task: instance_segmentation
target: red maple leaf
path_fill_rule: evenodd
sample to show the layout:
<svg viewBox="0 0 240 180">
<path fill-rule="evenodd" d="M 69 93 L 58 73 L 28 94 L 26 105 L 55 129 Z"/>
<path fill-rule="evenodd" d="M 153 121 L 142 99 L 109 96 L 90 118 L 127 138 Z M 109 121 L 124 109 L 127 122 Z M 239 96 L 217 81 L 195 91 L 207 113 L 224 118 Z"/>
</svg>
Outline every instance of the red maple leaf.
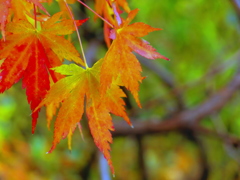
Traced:
<svg viewBox="0 0 240 180">
<path fill-rule="evenodd" d="M 60 21 L 59 19 L 62 13 L 61 12 L 54 15 L 47 21 L 43 24 L 41 30 L 36 29 L 32 24 L 24 20 L 7 24 L 6 31 L 12 34 L 6 37 L 6 42 L 1 42 L 2 49 L 0 51 L 0 59 L 5 59 L 0 68 L 0 91 L 1 93 L 23 78 L 23 88 L 26 88 L 26 92 L 31 109 L 34 110 L 44 97 L 47 91 L 50 87 L 49 74 L 50 71 L 51 77 L 55 82 L 60 78 L 51 69 L 52 67 L 59 66 L 64 58 L 84 65 L 77 51 L 71 43 L 59 35 L 65 35 L 70 34 L 75 30 L 71 20 L 64 20 Z M 32 131 L 33 133 L 37 122 L 39 110 L 32 113 Z"/>
<path fill-rule="evenodd" d="M 5 38 L 5 27 L 9 11 L 9 9 L 11 6 L 11 0 L 0 0 L 0 30 L 1 28 L 3 38 Z"/>
</svg>

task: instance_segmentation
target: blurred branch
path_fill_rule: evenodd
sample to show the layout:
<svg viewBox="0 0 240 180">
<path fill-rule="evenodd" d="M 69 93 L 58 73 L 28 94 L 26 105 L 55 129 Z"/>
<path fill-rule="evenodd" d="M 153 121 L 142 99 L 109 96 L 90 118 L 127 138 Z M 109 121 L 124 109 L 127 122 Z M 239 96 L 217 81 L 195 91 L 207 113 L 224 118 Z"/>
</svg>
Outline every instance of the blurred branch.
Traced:
<svg viewBox="0 0 240 180">
<path fill-rule="evenodd" d="M 238 147 L 240 147 L 240 139 L 227 133 L 219 133 L 214 130 L 211 130 L 207 128 L 205 128 L 201 126 L 197 126 L 193 128 L 196 130 L 194 131 L 199 132 L 205 135 L 217 137 L 218 138 L 226 144 L 230 145 L 237 148 Z"/>
<path fill-rule="evenodd" d="M 218 59 L 214 62 L 212 67 L 198 80 L 185 85 L 180 87 L 176 87 L 176 84 L 174 79 L 172 75 L 167 69 L 153 61 L 144 58 L 140 56 L 138 56 L 139 61 L 143 64 L 158 76 L 166 87 L 169 88 L 169 92 L 175 99 L 177 104 L 178 110 L 179 111 L 184 109 L 185 107 L 182 95 L 182 93 L 185 89 L 190 87 L 193 86 L 198 85 L 201 83 L 206 83 L 206 81 L 210 81 L 211 80 L 217 75 L 225 71 L 234 66 L 239 66 L 239 60 L 237 61 L 234 59 L 240 59 L 240 50 L 236 51 L 233 55 L 223 62 L 219 64 L 219 59 Z"/>
<path fill-rule="evenodd" d="M 207 100 L 201 104 L 191 109 L 188 109 L 176 114 L 169 118 L 167 118 L 161 121 L 159 119 L 155 120 L 150 120 L 142 122 L 134 120 L 133 119 L 132 123 L 134 127 L 132 130 L 125 122 L 125 124 L 121 122 L 115 123 L 115 131 L 113 132 L 113 136 L 141 135 L 155 133 L 164 132 L 174 130 L 178 130 L 184 128 L 190 128 L 193 126 L 205 117 L 206 117 L 221 109 L 232 97 L 234 93 L 238 91 L 240 87 L 240 72 L 238 72 L 233 78 L 231 82 L 225 87 L 220 90 L 213 95 Z"/>
<path fill-rule="evenodd" d="M 172 94 L 176 101 L 178 110 L 180 110 L 184 109 L 185 106 L 183 100 L 182 96 L 180 92 L 176 87 L 176 84 L 174 79 L 172 75 L 167 69 L 151 60 L 143 58 L 142 56 L 138 56 L 137 54 L 137 57 L 141 63 L 142 64 L 144 65 L 157 75 L 162 82 L 167 88 L 171 89 L 170 93 Z"/>
<path fill-rule="evenodd" d="M 202 144 L 202 140 L 198 137 L 196 132 L 192 129 L 188 129 L 187 131 L 182 131 L 182 133 L 185 137 L 196 145 L 199 152 L 199 163 L 201 167 L 202 172 L 201 172 L 199 176 L 199 180 L 206 180 L 208 179 L 209 171 L 210 171 L 209 166 L 206 150 L 203 143 Z"/>
<path fill-rule="evenodd" d="M 142 180 L 146 180 L 148 179 L 147 176 L 147 171 L 144 159 L 145 155 L 144 157 L 144 149 L 142 136 L 139 135 L 137 136 L 136 137 L 138 148 L 138 160 L 139 170 L 140 176 Z"/>
<path fill-rule="evenodd" d="M 189 82 L 180 87 L 177 87 L 171 91 L 177 91 L 179 92 L 183 91 L 188 88 L 188 89 L 191 88 L 198 86 L 202 84 L 206 84 L 206 83 L 211 81 L 218 75 L 226 71 L 235 66 L 236 68 L 237 66 L 239 70 L 240 62 L 240 50 L 238 50 L 230 57 L 223 62 L 223 60 L 216 59 L 213 63 L 211 67 L 207 68 L 210 69 L 201 77 L 198 80 L 192 81 Z M 237 59 L 239 60 L 236 60 Z"/>
<path fill-rule="evenodd" d="M 169 87 L 167 88 L 171 88 L 175 87 L 174 79 L 173 78 L 171 73 L 167 71 L 164 67 L 156 63 L 155 62 L 155 61 L 150 60 L 138 55 L 137 56 L 137 57 L 142 64 L 143 64 L 152 71 L 157 74 L 157 76 L 161 79 L 165 86 Z"/>
<path fill-rule="evenodd" d="M 79 173 L 80 177 L 85 180 L 88 180 L 90 177 L 89 178 L 90 172 L 92 165 L 96 159 L 97 152 L 96 149 L 94 149 L 91 154 L 89 160 L 87 161 L 86 162 L 85 166 L 82 168 L 81 169 Z"/>
<path fill-rule="evenodd" d="M 225 140 L 225 143 L 223 143 L 223 146 L 226 152 L 229 156 L 230 157 L 239 164 L 240 164 L 240 159 L 239 154 L 240 156 L 239 150 L 239 146 L 240 144 L 236 140 L 231 142 L 231 140 L 229 143 L 229 140 Z M 214 113 L 211 117 L 211 119 L 215 127 L 216 133 L 221 135 L 223 134 L 227 134 L 227 130 L 223 122 L 222 121 L 221 117 L 216 113 Z"/>
<path fill-rule="evenodd" d="M 114 137 L 122 136 L 135 135 L 147 135 L 159 133 L 164 133 L 172 131 L 178 131 L 182 133 L 183 132 L 194 131 L 195 133 L 199 133 L 208 136 L 212 136 L 219 139 L 225 143 L 226 144 L 228 144 L 233 147 L 238 148 L 240 147 L 240 139 L 227 133 L 219 133 L 214 130 L 203 127 L 198 124 L 189 126 L 190 125 L 184 124 L 186 125 L 178 123 L 179 124 L 170 123 L 159 123 L 155 122 L 158 120 L 153 120 L 148 123 L 138 122 L 133 123 L 138 127 L 133 129 L 129 128 L 128 125 L 119 123 L 115 123 L 115 131 L 112 133 Z M 123 133 L 119 131 L 123 130 L 125 130 Z M 157 128 L 153 128 L 153 126 L 157 126 Z M 149 126 L 145 129 L 144 126 Z M 146 130 L 142 133 L 141 130 Z M 158 125 L 162 124 L 162 126 Z"/>
</svg>

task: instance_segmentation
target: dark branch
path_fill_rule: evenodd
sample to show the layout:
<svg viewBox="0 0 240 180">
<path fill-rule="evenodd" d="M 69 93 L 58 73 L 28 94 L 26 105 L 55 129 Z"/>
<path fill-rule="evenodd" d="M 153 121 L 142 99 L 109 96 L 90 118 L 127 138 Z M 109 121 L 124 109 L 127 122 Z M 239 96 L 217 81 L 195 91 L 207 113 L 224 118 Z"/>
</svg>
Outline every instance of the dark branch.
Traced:
<svg viewBox="0 0 240 180">
<path fill-rule="evenodd" d="M 171 91 L 169 91 L 175 99 L 178 110 L 177 108 L 178 112 L 179 111 L 185 108 L 185 107 L 181 92 L 176 88 L 176 84 L 173 75 L 169 72 L 162 66 L 148 59 L 146 59 L 141 56 L 137 56 L 137 57 L 141 63 L 142 64 L 146 67 L 148 68 L 157 75 L 165 87 L 166 87 Z"/>
<path fill-rule="evenodd" d="M 144 159 L 145 155 L 144 157 L 144 152 L 143 137 L 141 136 L 136 136 L 136 138 L 138 149 L 138 161 L 139 169 L 141 180 L 145 180 L 149 179 L 147 177 L 147 170 Z"/>
<path fill-rule="evenodd" d="M 232 97 L 234 93 L 238 91 L 240 87 L 240 73 L 238 72 L 230 83 L 226 87 L 221 89 L 220 91 L 216 93 L 207 100 L 201 104 L 191 109 L 185 110 L 173 116 L 174 117 L 167 118 L 163 120 L 155 119 L 142 122 L 134 120 L 131 121 L 134 127 L 132 130 L 126 123 L 122 122 L 115 123 L 115 131 L 113 132 L 113 136 L 139 135 L 149 134 L 170 131 L 177 130 L 186 128 L 190 128 L 198 123 L 199 121 L 215 112 L 220 110 Z"/>
</svg>

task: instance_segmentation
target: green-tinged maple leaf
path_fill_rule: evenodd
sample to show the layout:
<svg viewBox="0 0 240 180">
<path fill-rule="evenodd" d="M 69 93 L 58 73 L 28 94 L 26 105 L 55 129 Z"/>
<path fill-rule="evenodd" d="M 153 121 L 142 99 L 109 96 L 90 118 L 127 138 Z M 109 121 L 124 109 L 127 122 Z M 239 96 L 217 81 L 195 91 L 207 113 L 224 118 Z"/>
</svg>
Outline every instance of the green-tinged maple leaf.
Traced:
<svg viewBox="0 0 240 180">
<path fill-rule="evenodd" d="M 112 137 L 110 131 L 114 130 L 110 113 L 123 117 L 130 125 L 130 121 L 125 111 L 123 97 L 125 97 L 124 93 L 114 82 L 104 95 L 100 95 L 99 89 L 100 87 L 100 69 L 102 64 L 102 60 L 100 60 L 91 68 L 84 69 L 74 64 L 64 65 L 54 68 L 55 71 L 64 75 L 68 75 L 69 76 L 60 80 L 52 86 L 49 92 L 40 104 L 39 107 L 46 105 L 57 105 L 62 102 L 54 127 L 54 136 L 53 145 L 50 152 L 53 150 L 63 137 L 73 132 L 78 122 L 81 120 L 84 109 L 84 99 L 86 96 L 86 112 L 89 122 L 89 126 L 95 143 L 104 155 L 110 165 L 112 172 L 114 172 L 110 156 L 110 147 L 109 143 L 112 143 Z"/>
<path fill-rule="evenodd" d="M 50 68 L 61 65 L 61 61 L 65 58 L 80 64 L 84 65 L 77 51 L 71 43 L 62 37 L 56 35 L 64 35 L 73 33 L 74 27 L 72 21 L 66 20 L 59 21 L 61 13 L 57 13 L 44 23 L 41 30 L 37 30 L 32 24 L 27 21 L 22 20 L 20 21 L 8 23 L 6 27 L 6 31 L 12 34 L 6 37 L 6 42 L 0 42 L 0 47 L 4 47 L 0 51 L 0 59 L 5 59 L 0 68 L 0 91 L 1 93 L 23 78 L 23 88 L 26 88 L 26 92 L 31 109 L 34 110 L 44 97 L 50 86 L 48 71 L 50 73 L 52 78 L 55 82 L 61 77 L 52 71 Z M 34 132 L 39 111 L 32 112 L 32 132 Z"/>
<path fill-rule="evenodd" d="M 139 62 L 133 53 L 133 51 L 149 59 L 153 59 L 162 58 L 168 60 L 167 58 L 157 52 L 148 42 L 141 39 L 138 37 L 142 37 L 153 31 L 160 30 L 159 28 L 154 28 L 146 24 L 140 22 L 134 23 L 130 25 L 129 24 L 135 16 L 139 10 L 132 10 L 129 14 L 127 19 L 119 26 L 112 30 L 110 38 L 114 39 L 106 55 L 105 55 L 101 71 L 101 78 L 100 76 L 101 84 L 101 92 L 105 93 L 106 91 L 116 79 L 119 79 L 119 85 L 124 86 L 131 91 L 138 105 L 141 106 L 138 98 L 139 84 L 142 80 L 141 71 L 142 71 L 141 66 Z"/>
</svg>

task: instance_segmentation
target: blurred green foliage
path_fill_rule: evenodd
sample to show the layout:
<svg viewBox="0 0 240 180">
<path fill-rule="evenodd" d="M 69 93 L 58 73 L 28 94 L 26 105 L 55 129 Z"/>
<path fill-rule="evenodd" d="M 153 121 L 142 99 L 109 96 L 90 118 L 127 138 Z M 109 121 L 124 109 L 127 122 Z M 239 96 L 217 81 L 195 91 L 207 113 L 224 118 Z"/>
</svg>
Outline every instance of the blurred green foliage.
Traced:
<svg viewBox="0 0 240 180">
<path fill-rule="evenodd" d="M 182 95 L 187 107 L 192 107 L 208 98 L 212 93 L 226 84 L 237 70 L 238 66 L 237 57 L 239 53 L 240 29 L 238 20 L 230 1 L 179 0 L 161 1 L 151 0 L 145 1 L 129 0 L 130 7 L 140 9 L 135 21 L 141 21 L 155 27 L 161 28 L 164 30 L 149 34 L 145 39 L 151 43 L 160 53 L 168 57 L 170 61 L 154 60 L 156 66 L 164 67 L 173 78 L 177 89 Z M 31 124 L 30 111 L 24 92 L 19 83 L 0 96 L 0 179 L 23 179 L 80 180 L 84 169 L 90 164 L 89 179 L 100 179 L 97 162 L 89 163 L 96 150 L 88 131 L 86 122 L 84 118 L 83 127 L 84 141 L 78 132 L 74 133 L 71 153 L 67 148 L 67 140 L 63 140 L 51 154 L 45 154 L 51 148 L 52 134 L 52 125 L 50 132 L 46 127 L 45 113 L 42 109 L 35 134 L 31 136 Z M 148 174 L 150 180 L 186 180 L 196 179 L 201 172 L 199 149 L 193 142 L 178 133 L 143 136 L 144 152 L 144 158 Z M 172 90 L 166 87 L 159 77 L 148 68 L 143 67 L 143 75 L 147 77 L 141 86 L 140 96 L 143 107 L 141 111 L 133 104 L 134 115 L 141 121 L 146 121 L 153 118 L 161 119 L 176 109 L 175 100 L 171 93 Z M 240 179 L 239 167 L 240 151 L 234 151 L 235 155 L 231 156 L 232 152 L 219 139 L 202 135 L 199 137 L 206 151 L 209 165 L 209 180 L 229 180 Z M 136 180 L 141 179 L 139 172 L 136 137 L 115 138 L 112 147 L 112 158 L 116 173 L 116 180 Z M 237 93 L 233 100 L 219 112 L 203 120 L 202 125 L 215 130 L 223 129 L 228 133 L 233 134 L 240 138 L 240 121 L 239 117 L 240 97 Z M 97 19 L 97 25 L 94 25 L 93 16 L 90 12 L 86 12 L 91 18 L 86 26 L 92 31 L 98 31 L 101 36 L 101 30 L 98 30 L 102 23 Z M 101 58 L 105 51 L 105 47 L 99 47 L 99 51 L 95 59 Z M 51 14 L 59 10 L 56 4 L 47 8 Z M 208 73 L 221 66 L 223 70 L 214 74 Z M 84 44 L 87 50 L 89 42 L 85 41 Z M 80 5 L 76 4 L 75 11 L 77 12 Z"/>
</svg>

